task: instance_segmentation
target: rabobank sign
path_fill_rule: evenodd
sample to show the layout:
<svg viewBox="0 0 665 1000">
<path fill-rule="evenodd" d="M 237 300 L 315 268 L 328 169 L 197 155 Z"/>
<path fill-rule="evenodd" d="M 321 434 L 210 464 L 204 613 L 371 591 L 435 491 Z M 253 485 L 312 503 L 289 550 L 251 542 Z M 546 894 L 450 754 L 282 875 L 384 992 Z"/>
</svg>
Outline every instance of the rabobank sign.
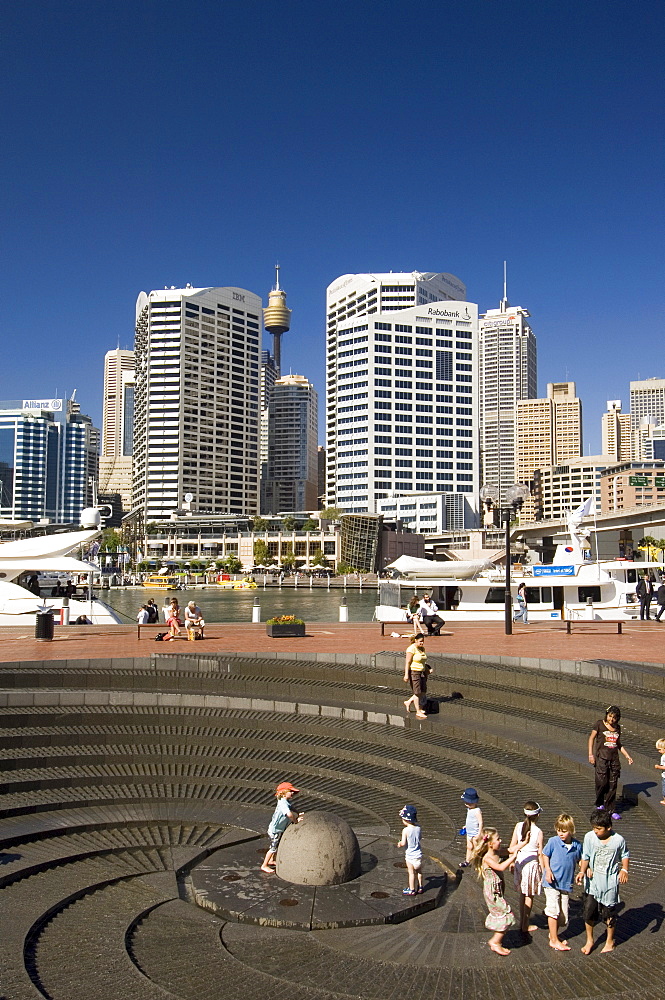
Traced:
<svg viewBox="0 0 665 1000">
<path fill-rule="evenodd" d="M 461 313 L 459 309 L 445 309 L 438 307 L 434 307 L 430 306 L 428 309 L 428 315 L 437 317 L 466 320 L 473 319 L 469 310 L 465 305 L 464 313 Z"/>
<path fill-rule="evenodd" d="M 63 399 L 57 399 L 49 398 L 47 399 L 24 399 L 22 402 L 22 409 L 29 410 L 36 410 L 40 411 L 44 410 L 51 411 L 61 411 L 63 408 Z"/>
</svg>

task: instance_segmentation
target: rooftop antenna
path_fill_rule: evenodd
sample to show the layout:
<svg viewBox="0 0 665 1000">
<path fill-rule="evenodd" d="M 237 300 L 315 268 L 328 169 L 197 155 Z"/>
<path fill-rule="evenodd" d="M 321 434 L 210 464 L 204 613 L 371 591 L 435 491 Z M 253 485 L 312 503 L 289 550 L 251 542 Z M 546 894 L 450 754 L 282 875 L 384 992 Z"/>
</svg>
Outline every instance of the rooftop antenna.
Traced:
<svg viewBox="0 0 665 1000">
<path fill-rule="evenodd" d="M 276 275 L 275 286 L 274 291 L 280 291 L 279 277 L 280 265 L 276 262 L 275 269 Z"/>
<path fill-rule="evenodd" d="M 503 296 L 500 305 L 500 311 L 505 312 L 509 304 L 507 297 L 507 263 L 504 259 L 503 266 Z"/>
</svg>

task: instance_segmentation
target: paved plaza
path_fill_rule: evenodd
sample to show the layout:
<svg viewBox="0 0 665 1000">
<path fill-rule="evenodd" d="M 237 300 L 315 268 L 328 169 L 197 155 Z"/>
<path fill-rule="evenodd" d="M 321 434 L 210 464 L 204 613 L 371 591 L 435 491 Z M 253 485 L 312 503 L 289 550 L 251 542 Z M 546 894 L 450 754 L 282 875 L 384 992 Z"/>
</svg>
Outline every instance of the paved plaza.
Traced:
<svg viewBox="0 0 665 1000">
<path fill-rule="evenodd" d="M 309 625 L 305 639 L 269 640 L 263 626 L 216 626 L 205 643 L 137 641 L 135 628 L 56 629 L 55 641 L 44 643 L 9 629 L 0 660 L 0 1000 L 220 1000 L 449 998 L 456 1000 L 583 999 L 661 1000 L 664 977 L 665 821 L 654 742 L 662 733 L 665 674 L 659 623 L 637 623 L 618 635 L 602 624 L 568 636 L 560 626 L 538 625 L 507 636 L 494 625 L 466 625 L 427 644 L 434 671 L 429 685 L 440 710 L 422 723 L 402 712 L 404 638 L 381 637 L 379 625 Z M 623 817 L 617 824 L 631 851 L 630 882 L 625 886 L 614 954 L 582 956 L 583 928 L 578 891 L 572 900 L 568 954 L 549 949 L 542 896 L 533 908 L 538 929 L 528 942 L 509 930 L 506 959 L 489 952 L 481 887 L 471 870 L 457 867 L 464 856 L 462 789 L 478 788 L 485 818 L 507 842 L 526 798 L 538 799 L 547 836 L 558 812 L 570 811 L 583 835 L 593 801 L 593 773 L 586 760 L 586 740 L 592 725 L 610 701 L 622 705 L 625 742 L 635 762 L 622 771 Z M 313 892 L 258 873 L 275 784 L 286 777 L 300 786 L 299 808 L 334 811 L 354 827 L 363 851 L 363 876 L 337 893 L 327 890 L 324 920 Z M 405 914 L 398 905 L 406 875 L 396 843 L 401 827 L 397 812 L 406 801 L 417 804 L 424 837 L 426 889 L 436 908 Z M 221 901 L 215 913 L 199 905 L 212 890 Z M 516 910 L 517 898 L 508 877 L 506 897 Z"/>
</svg>

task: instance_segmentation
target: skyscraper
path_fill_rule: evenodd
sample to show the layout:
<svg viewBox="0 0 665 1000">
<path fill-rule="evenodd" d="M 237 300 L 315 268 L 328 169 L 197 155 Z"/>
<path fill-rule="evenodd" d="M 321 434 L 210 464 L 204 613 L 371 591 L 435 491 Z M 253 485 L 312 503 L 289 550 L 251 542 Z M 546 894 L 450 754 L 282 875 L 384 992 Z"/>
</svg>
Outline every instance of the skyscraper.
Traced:
<svg viewBox="0 0 665 1000">
<path fill-rule="evenodd" d="M 477 305 L 464 301 L 465 286 L 452 275 L 429 272 L 392 273 L 345 275 L 335 280 L 327 289 L 327 501 L 350 513 L 377 512 L 377 501 L 397 492 L 448 492 L 465 494 L 473 510 L 478 490 L 477 367 Z"/>
<path fill-rule="evenodd" d="M 248 290 L 231 287 L 193 288 L 189 286 L 138 294 L 136 309 L 133 507 L 142 508 L 146 520 L 166 517 L 186 503 L 199 512 L 252 514 L 258 512 L 259 461 L 259 379 L 261 298 Z"/>
<path fill-rule="evenodd" d="M 261 481 L 261 512 L 265 514 L 296 511 L 315 511 L 318 506 L 318 397 L 316 391 L 306 378 L 299 375 L 287 375 L 276 380 L 270 397 L 268 411 L 268 458 L 265 477 Z"/>
<path fill-rule="evenodd" d="M 515 450 L 516 424 L 516 402 L 537 396 L 537 352 L 536 339 L 527 320 L 529 312 L 521 307 L 511 307 L 508 302 L 504 283 L 504 295 L 498 309 L 489 310 L 479 319 L 479 403 L 481 480 L 483 485 L 499 489 L 500 503 L 505 503 L 505 490 L 517 482 Z"/>
<path fill-rule="evenodd" d="M 602 454 L 613 457 L 617 461 L 631 460 L 631 415 L 621 413 L 622 405 L 621 400 L 607 400 L 607 410 L 602 416 L 601 422 Z"/>
<path fill-rule="evenodd" d="M 517 402 L 516 469 L 516 481 L 531 486 L 533 482 L 536 469 L 543 469 L 562 464 L 568 460 L 582 457 L 582 416 L 581 401 L 576 395 L 575 382 L 548 383 L 546 398 L 521 400 Z M 520 522 L 533 521 L 539 513 L 533 496 L 526 500 L 520 514 Z"/>
<path fill-rule="evenodd" d="M 134 351 L 117 349 L 105 354 L 102 441 L 102 455 L 100 461 L 99 486 L 100 494 L 115 505 L 119 502 L 121 509 L 113 512 L 112 521 L 117 522 L 120 516 L 131 509 L 132 487 L 132 457 L 134 402 Z"/>
<path fill-rule="evenodd" d="M 665 379 L 657 378 L 651 378 L 646 380 L 630 381 L 630 388 L 631 450 L 631 458 L 639 460 L 646 458 L 645 443 L 652 435 L 655 428 L 665 425 Z"/>
<path fill-rule="evenodd" d="M 38 520 L 45 519 L 60 523 L 78 524 L 82 509 L 91 505 L 93 498 L 93 481 L 96 481 L 99 444 L 99 430 L 93 426 L 90 418 L 80 413 L 80 407 L 73 399 L 28 399 L 0 402 L 0 517 L 17 520 L 24 519 Z"/>
<path fill-rule="evenodd" d="M 261 350 L 260 382 L 260 476 L 263 480 L 267 474 L 268 450 L 268 436 L 269 402 L 276 379 L 279 377 L 275 365 L 274 359 L 269 350 Z"/>
</svg>

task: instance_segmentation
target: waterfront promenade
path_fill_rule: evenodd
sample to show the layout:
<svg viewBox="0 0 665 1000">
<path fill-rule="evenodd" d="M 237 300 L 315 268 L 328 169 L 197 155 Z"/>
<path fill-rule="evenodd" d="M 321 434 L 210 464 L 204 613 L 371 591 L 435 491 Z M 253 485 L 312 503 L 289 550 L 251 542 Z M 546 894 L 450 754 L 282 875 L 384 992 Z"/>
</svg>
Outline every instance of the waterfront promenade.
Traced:
<svg viewBox="0 0 665 1000">
<path fill-rule="evenodd" d="M 54 641 L 36 641 L 30 629 L 12 627 L 1 630 L 0 662 L 34 659 L 56 660 L 146 656 L 156 652 L 194 652 L 200 655 L 216 652 L 285 652 L 309 655 L 323 653 L 368 654 L 406 649 L 406 627 L 387 625 L 382 637 L 379 623 L 308 622 L 306 637 L 273 639 L 267 636 L 265 624 L 240 623 L 209 624 L 204 642 L 187 643 L 184 630 L 181 638 L 164 644 L 154 643 L 154 635 L 165 627 L 145 631 L 138 641 L 136 625 L 55 627 Z M 447 627 L 443 635 L 426 639 L 429 655 L 476 654 L 542 659 L 626 661 L 665 664 L 665 623 L 636 621 L 623 626 L 623 634 L 618 635 L 612 623 L 591 623 L 568 635 L 564 623 L 536 623 L 526 626 L 515 625 L 513 635 L 505 635 L 503 623 L 469 622 Z M 398 637 L 391 637 L 391 631 L 403 633 Z"/>
</svg>

